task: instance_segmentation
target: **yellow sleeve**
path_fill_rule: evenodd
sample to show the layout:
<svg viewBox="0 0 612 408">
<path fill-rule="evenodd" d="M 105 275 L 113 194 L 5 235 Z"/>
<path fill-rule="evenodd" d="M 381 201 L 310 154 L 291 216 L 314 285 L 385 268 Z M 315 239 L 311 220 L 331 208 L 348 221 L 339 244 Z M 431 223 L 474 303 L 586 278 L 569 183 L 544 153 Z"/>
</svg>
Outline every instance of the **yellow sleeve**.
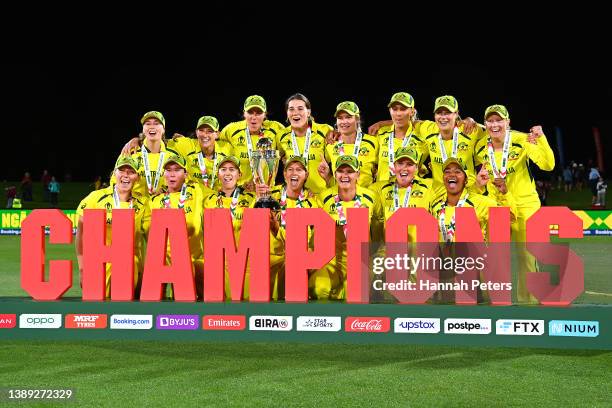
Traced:
<svg viewBox="0 0 612 408">
<path fill-rule="evenodd" d="M 554 154 L 551 148 L 548 143 L 546 136 L 543 135 L 536 139 L 536 144 L 533 144 L 525 140 L 526 145 L 527 155 L 531 161 L 533 161 L 541 170 L 548 171 L 552 171 L 555 166 L 555 159 Z"/>
<path fill-rule="evenodd" d="M 141 225 L 139 226 L 143 234 L 143 236 L 146 241 L 150 227 L 151 219 L 151 208 L 152 200 L 148 200 L 148 204 L 147 202 L 143 207 L 143 214 L 141 220 Z"/>
<path fill-rule="evenodd" d="M 90 193 L 83 199 L 81 201 L 78 206 L 76 210 L 77 219 L 81 217 L 83 217 L 83 213 L 84 209 L 88 208 L 92 193 Z"/>
<path fill-rule="evenodd" d="M 181 137 L 174 140 L 169 140 L 167 144 L 167 148 L 175 151 L 180 154 L 185 159 L 189 154 L 195 150 L 198 143 L 197 139 L 193 139 L 186 137 Z"/>
</svg>

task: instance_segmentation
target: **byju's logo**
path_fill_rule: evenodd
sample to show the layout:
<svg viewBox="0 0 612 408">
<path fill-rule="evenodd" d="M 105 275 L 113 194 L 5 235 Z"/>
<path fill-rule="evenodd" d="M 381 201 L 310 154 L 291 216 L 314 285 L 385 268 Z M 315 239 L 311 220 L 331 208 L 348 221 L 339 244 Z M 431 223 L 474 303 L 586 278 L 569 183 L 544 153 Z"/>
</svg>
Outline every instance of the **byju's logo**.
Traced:
<svg viewBox="0 0 612 408">
<path fill-rule="evenodd" d="M 163 330 L 197 330 L 199 327 L 199 315 L 157 315 L 156 322 L 156 329 Z"/>
<path fill-rule="evenodd" d="M 445 333 L 452 334 L 491 334 L 491 319 L 464 319 L 450 318 L 444 320 L 445 328 Z"/>
<path fill-rule="evenodd" d="M 62 321 L 61 314 L 20 314 L 19 328 L 33 328 L 52 329 L 61 327 Z"/>
<path fill-rule="evenodd" d="M 553 320 L 549 322 L 549 336 L 558 336 L 581 337 L 597 337 L 599 334 L 599 321 L 573 321 Z"/>
<path fill-rule="evenodd" d="M 153 319 L 152 315 L 112 315 L 111 318 L 110 329 L 137 329 L 144 330 L 151 329 L 153 324 Z"/>
<path fill-rule="evenodd" d="M 545 326 L 544 320 L 508 320 L 500 319 L 496 321 L 496 335 L 543 335 Z"/>
<path fill-rule="evenodd" d="M 297 318 L 296 329 L 298 331 L 323 331 L 336 332 L 341 330 L 341 318 L 338 316 L 300 316 Z"/>
<path fill-rule="evenodd" d="M 293 316 L 251 316 L 249 319 L 249 330 L 281 331 L 291 331 L 293 326 Z"/>
<path fill-rule="evenodd" d="M 16 314 L 0 314 L 0 328 L 12 328 L 16 327 Z"/>
<path fill-rule="evenodd" d="M 394 321 L 394 333 L 440 333 L 440 319 L 428 318 L 396 318 Z"/>
</svg>

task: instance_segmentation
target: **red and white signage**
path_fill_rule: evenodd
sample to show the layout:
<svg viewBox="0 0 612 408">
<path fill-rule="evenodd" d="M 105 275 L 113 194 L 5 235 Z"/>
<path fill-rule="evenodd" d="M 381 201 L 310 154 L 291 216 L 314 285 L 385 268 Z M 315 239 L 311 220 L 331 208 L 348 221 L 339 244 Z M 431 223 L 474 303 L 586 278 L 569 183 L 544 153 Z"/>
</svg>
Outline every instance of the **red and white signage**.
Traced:
<svg viewBox="0 0 612 408">
<path fill-rule="evenodd" d="M 345 318 L 345 332 L 367 332 L 384 333 L 389 332 L 390 328 L 390 317 L 349 317 L 351 316 Z"/>
<path fill-rule="evenodd" d="M 15 328 L 16 326 L 16 314 L 0 314 L 0 328 Z"/>
<path fill-rule="evenodd" d="M 67 314 L 65 317 L 65 328 L 74 329 L 103 329 L 107 327 L 107 314 Z"/>
<path fill-rule="evenodd" d="M 243 315 L 204 315 L 202 319 L 202 329 L 207 330 L 246 330 L 246 317 Z"/>
</svg>

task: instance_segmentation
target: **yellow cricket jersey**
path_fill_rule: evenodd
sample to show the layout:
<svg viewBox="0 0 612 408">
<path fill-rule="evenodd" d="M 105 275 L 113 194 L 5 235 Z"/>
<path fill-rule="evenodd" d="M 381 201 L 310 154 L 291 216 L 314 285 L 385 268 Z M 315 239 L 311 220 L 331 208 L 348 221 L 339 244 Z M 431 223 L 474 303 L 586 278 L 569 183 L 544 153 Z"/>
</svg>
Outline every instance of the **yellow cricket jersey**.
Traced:
<svg viewBox="0 0 612 408">
<path fill-rule="evenodd" d="M 299 206 L 298 203 L 298 199 L 287 197 L 286 199 L 286 203 L 283 203 L 282 198 L 282 193 L 285 186 L 283 185 L 276 185 L 271 192 L 271 197 L 277 200 L 281 205 L 281 210 L 295 208 L 316 208 L 317 202 L 315 194 L 310 189 L 304 189 L 303 193 L 304 195 L 303 199 L 299 200 Z M 276 254 L 278 255 L 285 253 L 286 227 L 281 224 L 277 235 L 271 238 L 270 244 L 271 254 Z M 281 216 L 281 212 L 279 212 L 279 218 Z"/>
<path fill-rule="evenodd" d="M 363 134 L 363 138 L 359 147 L 359 151 L 357 157 L 360 163 L 360 173 L 358 181 L 358 186 L 368 187 L 374 182 L 374 178 L 376 174 L 376 165 L 378 160 L 379 148 L 378 138 L 367 134 Z M 354 144 L 348 144 L 337 142 L 326 145 L 325 152 L 325 158 L 328 163 L 331 163 L 330 169 L 332 179 L 335 180 L 336 162 L 337 158 L 343 155 L 353 155 L 354 151 Z M 344 153 L 341 152 L 341 146 L 344 150 Z"/>
<path fill-rule="evenodd" d="M 313 122 L 311 128 L 311 136 L 307 162 L 309 175 L 305 184 L 306 188 L 312 191 L 316 194 L 327 188 L 325 180 L 318 174 L 318 167 L 323 156 L 324 158 L 326 142 L 325 138 L 330 125 L 322 125 Z M 298 154 L 303 157 L 305 148 L 306 136 L 299 137 L 295 135 L 295 139 L 298 146 L 299 152 L 295 152 L 293 146 L 292 132 L 291 127 L 286 127 L 280 134 L 278 141 L 278 147 L 281 157 L 288 158 Z"/>
<path fill-rule="evenodd" d="M 388 125 L 380 128 L 377 133 L 377 137 L 379 142 L 379 152 L 378 156 L 376 181 L 379 182 L 388 180 L 392 177 L 389 168 L 389 142 L 391 134 L 394 133 L 394 125 Z M 411 122 L 404 138 L 400 139 L 394 136 L 393 147 L 394 153 L 401 147 L 409 147 L 415 149 L 421 158 L 421 151 L 423 142 L 419 135 L 416 134 L 416 131 Z"/>
<path fill-rule="evenodd" d="M 241 227 L 243 217 L 243 213 L 246 208 L 252 208 L 256 201 L 256 197 L 254 193 L 244 191 L 241 187 L 237 187 L 238 193 L 236 207 L 234 210 L 233 222 L 234 234 L 237 241 Z M 226 197 L 222 190 L 213 194 L 208 195 L 204 200 L 204 208 L 224 208 L 231 209 L 232 196 Z"/>
<path fill-rule="evenodd" d="M 421 163 L 430 156 L 432 176 L 435 184 L 443 184 L 443 172 L 442 170 L 443 158 L 439 141 L 439 129 L 436 123 L 431 121 L 422 121 L 416 127 L 419 138 L 423 141 L 421 153 Z M 468 186 L 472 185 L 475 179 L 474 160 L 474 153 L 476 144 L 481 136 L 482 129 L 479 127 L 469 134 L 462 133 L 463 125 L 459 129 L 457 144 L 457 159 L 462 165 L 468 176 Z M 453 138 L 447 140 L 443 140 L 443 144 L 447 157 L 452 157 Z"/>
<path fill-rule="evenodd" d="M 163 162 L 167 159 L 170 154 L 175 154 L 179 155 L 180 154 L 172 149 L 166 147 L 165 143 L 162 140 L 161 145 L 160 153 L 151 153 L 149 149 L 143 145 L 148 153 L 149 172 L 152 189 L 154 187 L 156 178 L 158 178 L 157 188 L 150 194 L 145 173 L 145 167 L 141 148 L 130 156 L 139 164 L 138 173 L 140 177 L 133 189 L 133 194 L 145 195 L 149 196 L 160 192 L 166 185 L 163 175 Z M 110 184 L 113 185 L 117 182 L 114 173 L 111 177 Z M 160 158 L 162 162 L 160 163 Z"/>
<path fill-rule="evenodd" d="M 540 201 L 537 193 L 534 179 L 530 167 L 531 162 L 535 163 L 540 169 L 547 171 L 553 170 L 555 165 L 554 153 L 550 147 L 545 136 L 539 137 L 535 145 L 527 141 L 528 134 L 515 131 L 510 131 L 511 141 L 508 157 L 506 182 L 508 189 L 512 194 L 518 208 L 531 207 L 540 208 Z M 489 161 L 488 138 L 484 137 L 477 145 L 475 153 L 475 164 L 479 165 Z M 495 188 L 492 184 L 494 176 L 492 167 L 489 162 L 487 167 L 490 177 L 490 181 L 487 187 L 488 192 L 494 192 Z M 502 158 L 502 150 L 494 152 L 497 168 L 500 169 Z"/>
<path fill-rule="evenodd" d="M 181 192 L 167 193 L 167 189 L 152 197 L 150 201 L 150 206 L 151 210 L 157 209 L 174 208 L 183 208 L 185 216 L 189 246 L 192 262 L 202 262 L 203 256 L 203 211 L 204 197 L 210 194 L 210 190 L 204 188 L 194 181 L 191 181 L 186 184 L 184 203 L 181 203 Z M 168 248 L 168 254 L 170 254 L 170 248 Z"/>
<path fill-rule="evenodd" d="M 142 274 L 144 264 L 145 252 L 145 243 L 147 227 L 150 222 L 150 210 L 147 196 L 140 195 L 134 192 L 131 202 L 120 202 L 119 208 L 124 209 L 133 208 L 135 213 L 134 226 L 134 268 L 135 284 L 137 284 L 139 278 Z M 78 218 L 83 217 L 85 209 L 102 209 L 106 210 L 106 244 L 110 246 L 112 235 L 112 212 L 114 205 L 113 193 L 114 191 L 114 185 L 92 192 L 82 200 L 77 208 L 76 213 Z M 112 268 L 111 264 L 106 264 L 106 296 L 110 297 L 110 277 Z"/>
<path fill-rule="evenodd" d="M 191 180 L 195 180 L 202 186 L 216 191 L 221 187 L 216 168 L 223 158 L 234 155 L 233 147 L 227 142 L 216 140 L 213 158 L 207 158 L 204 154 L 200 157 L 202 151 L 198 140 L 186 137 L 182 137 L 168 143 L 168 148 L 177 151 L 186 160 L 188 173 Z M 201 172 L 200 161 L 201 159 L 205 167 L 205 172 Z M 213 190 L 208 193 L 212 194 Z M 206 184 L 204 180 L 208 180 Z"/>
<path fill-rule="evenodd" d="M 252 181 L 252 172 L 249 159 L 248 144 L 246 137 L 247 125 L 245 120 L 237 122 L 232 122 L 224 127 L 220 134 L 219 140 L 226 141 L 232 145 L 234 151 L 234 155 L 240 160 L 240 165 L 241 177 L 238 183 L 243 184 Z M 252 149 L 256 150 L 258 141 L 262 137 L 266 137 L 272 140 L 272 148 L 276 150 L 276 145 L 279 133 L 284 129 L 284 126 L 278 122 L 265 120 L 258 134 L 251 134 Z"/>
<path fill-rule="evenodd" d="M 462 207 L 474 207 L 483 235 L 487 239 L 488 235 L 487 231 L 489 214 L 489 208 L 498 206 L 503 207 L 510 207 L 512 222 L 516 220 L 516 207 L 515 202 L 511 193 L 504 194 L 498 193 L 494 195 L 487 196 L 478 194 L 470 193 L 464 190 L 460 201 L 465 200 Z M 445 242 L 442 232 L 441 227 L 440 219 L 443 207 L 445 209 L 444 214 L 444 224 L 447 231 L 455 228 L 454 222 L 455 206 L 451 206 L 445 205 L 447 197 L 445 192 L 442 197 L 431 204 L 430 212 L 438 219 L 438 228 L 440 232 L 440 242 Z"/>
<path fill-rule="evenodd" d="M 424 208 L 429 211 L 432 198 L 432 179 L 425 179 L 415 178 L 410 189 L 410 195 L 407 200 L 406 196 L 408 188 L 398 188 L 399 207 L 404 207 L 404 202 L 408 200 L 405 208 Z M 395 211 L 394 194 L 395 178 L 390 180 L 378 182 L 373 185 L 371 189 L 380 197 L 382 208 L 384 212 L 384 216 L 385 222 Z"/>
</svg>

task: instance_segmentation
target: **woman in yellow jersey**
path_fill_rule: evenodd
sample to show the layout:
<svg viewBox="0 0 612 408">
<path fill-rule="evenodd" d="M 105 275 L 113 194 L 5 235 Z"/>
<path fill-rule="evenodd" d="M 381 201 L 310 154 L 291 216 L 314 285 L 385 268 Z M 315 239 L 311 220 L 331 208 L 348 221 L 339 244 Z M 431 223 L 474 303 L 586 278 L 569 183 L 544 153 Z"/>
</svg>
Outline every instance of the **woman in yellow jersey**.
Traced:
<svg viewBox="0 0 612 408">
<path fill-rule="evenodd" d="M 456 233 L 455 214 L 456 208 L 465 207 L 473 207 L 479 222 L 483 235 L 487 241 L 487 232 L 489 208 L 497 206 L 510 207 L 512 223 L 516 221 L 516 207 L 512 195 L 508 190 L 506 183 L 502 179 L 494 182 L 494 188 L 486 196 L 467 189 L 467 174 L 462 164 L 456 158 L 450 157 L 444 161 L 442 168 L 445 191 L 440 199 L 432 203 L 430 211 L 438 220 L 440 236 L 440 242 L 451 244 L 455 242 Z M 476 186 L 482 190 L 489 180 L 485 165 L 475 179 Z M 454 278 L 455 271 L 451 270 L 441 270 L 440 282 L 451 282 Z M 436 297 L 438 301 L 447 302 L 452 299 L 451 293 L 447 291 L 439 291 Z M 442 247 L 442 256 L 452 256 L 452 247 L 446 245 Z"/>
<path fill-rule="evenodd" d="M 352 155 L 341 155 L 334 164 L 336 185 L 325 190 L 317 196 L 317 207 L 324 209 L 336 222 L 335 250 L 336 256 L 324 267 L 312 273 L 309 278 L 309 287 L 310 297 L 314 299 L 346 299 L 347 254 L 346 237 L 349 232 L 347 214 L 348 208 L 368 208 L 371 228 L 378 223 L 384 222 L 379 200 L 375 192 L 358 185 L 359 173 L 360 168 L 358 159 Z"/>
<path fill-rule="evenodd" d="M 185 216 L 190 254 L 193 267 L 192 273 L 194 274 L 198 299 L 203 299 L 203 207 L 204 197 L 213 193 L 210 189 L 203 187 L 196 182 L 190 180 L 185 159 L 172 153 L 165 161 L 163 175 L 166 185 L 160 193 L 152 197 L 150 203 L 151 210 L 176 208 L 183 210 Z M 170 254 L 171 248 L 168 248 L 167 261 L 171 263 Z"/>
<path fill-rule="evenodd" d="M 278 146 L 281 156 L 285 160 L 292 156 L 298 156 L 303 157 L 310 175 L 306 182 L 306 187 L 316 194 L 327 188 L 326 184 L 326 180 L 322 178 L 317 169 L 321 159 L 324 155 L 326 135 L 334 130 L 332 127 L 326 124 L 320 124 L 315 122 L 311 115 L 311 105 L 309 100 L 304 95 L 297 93 L 288 98 L 285 105 L 288 120 L 290 125 L 281 132 L 278 139 Z"/>
<path fill-rule="evenodd" d="M 252 95 L 245 100 L 243 114 L 244 120 L 233 122 L 225 126 L 220 134 L 220 140 L 227 141 L 232 145 L 234 152 L 234 156 L 239 159 L 241 175 L 239 182 L 242 185 L 249 191 L 255 191 L 255 186 L 253 180 L 250 158 L 254 150 L 256 150 L 258 141 L 264 137 L 269 138 L 272 143 L 272 148 L 276 148 L 277 139 L 284 127 L 280 122 L 271 121 L 266 119 L 267 111 L 267 104 L 263 97 L 256 95 Z"/>
<path fill-rule="evenodd" d="M 112 210 L 121 208 L 134 209 L 135 214 L 134 229 L 134 269 L 135 297 L 139 297 L 140 287 L 144 262 L 145 250 L 146 228 L 150 221 L 150 212 L 147 195 L 141 195 L 133 190 L 139 178 L 138 172 L 139 168 L 138 163 L 132 158 L 128 156 L 120 156 L 115 165 L 112 177 L 117 181 L 113 185 L 90 193 L 79 205 L 76 212 L 78 219 L 77 225 L 76 244 L 77 260 L 81 277 L 82 277 L 83 235 L 83 212 L 87 209 L 106 209 L 106 245 L 111 244 L 112 218 Z M 111 264 L 106 264 L 106 287 L 105 294 L 106 298 L 110 298 L 110 287 L 112 268 Z"/>
<path fill-rule="evenodd" d="M 131 155 L 140 166 L 138 171 L 140 176 L 138 184 L 134 187 L 134 191 L 143 194 L 150 196 L 160 192 L 164 186 L 165 182 L 162 176 L 163 165 L 168 155 L 174 151 L 169 152 L 166 147 L 165 130 L 165 118 L 159 111 L 151 111 L 144 114 L 141 120 L 144 137 L 141 148 Z M 130 141 L 123 150 L 122 154 L 129 150 L 127 145 L 131 145 L 132 141 Z"/>
<path fill-rule="evenodd" d="M 354 102 L 346 101 L 337 105 L 335 114 L 338 131 L 340 135 L 338 140 L 326 146 L 324 160 L 321 161 L 317 170 L 323 179 L 330 183 L 333 181 L 332 175 L 337 171 L 336 164 L 338 157 L 348 155 L 356 158 L 359 164 L 359 175 L 358 184 L 361 186 L 370 186 L 374 181 L 379 148 L 378 139 L 374 136 L 364 134 L 361 129 L 359 108 Z M 331 171 L 328 163 L 332 164 Z"/>
<path fill-rule="evenodd" d="M 416 117 L 415 100 L 409 93 L 403 92 L 398 92 L 393 95 L 388 105 L 392 123 L 378 129 L 376 135 L 380 144 L 378 157 L 376 182 L 391 180 L 395 174 L 394 167 L 395 160 L 394 156 L 397 149 L 405 147 L 409 147 L 415 149 L 418 154 L 421 149 L 422 140 L 415 133 L 413 122 Z"/>
<path fill-rule="evenodd" d="M 234 156 L 226 156 L 219 162 L 217 175 L 222 185 L 217 192 L 208 196 L 204 202 L 204 208 L 225 208 L 230 209 L 232 220 L 235 242 L 239 242 L 240 231 L 243 217 L 243 213 L 246 208 L 252 208 L 255 203 L 255 193 L 245 191 L 242 187 L 238 186 L 238 182 L 241 176 L 240 165 L 240 161 Z M 245 276 L 243 296 L 245 300 L 249 298 L 249 272 L 248 268 Z M 226 298 L 230 298 L 229 274 L 226 269 L 225 278 L 225 294 Z"/>
<path fill-rule="evenodd" d="M 540 126 L 534 126 L 528 134 L 515 131 L 510 129 L 510 117 L 507 109 L 502 105 L 491 105 L 485 111 L 485 121 L 487 136 L 477 144 L 476 149 L 475 161 L 476 165 L 486 164 L 492 181 L 487 187 L 490 192 L 492 183 L 504 181 L 516 201 L 517 211 L 517 222 L 513 224 L 512 235 L 512 241 L 524 243 L 526 239 L 526 220 L 540 208 L 540 202 L 530 167 L 530 163 L 535 163 L 541 170 L 552 171 L 555 165 L 554 155 Z M 523 243 L 518 246 L 519 273 L 517 297 L 519 302 L 534 302 L 535 298 L 528 293 L 526 286 L 526 272 L 538 270 L 535 258 L 526 251 Z"/>
</svg>

